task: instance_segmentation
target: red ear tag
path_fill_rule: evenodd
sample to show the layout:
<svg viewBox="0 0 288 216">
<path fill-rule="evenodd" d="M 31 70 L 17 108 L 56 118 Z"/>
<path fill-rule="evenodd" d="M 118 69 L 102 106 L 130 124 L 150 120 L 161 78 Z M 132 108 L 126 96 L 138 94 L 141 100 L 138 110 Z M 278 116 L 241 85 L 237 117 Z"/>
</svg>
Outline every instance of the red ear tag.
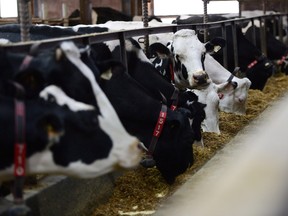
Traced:
<svg viewBox="0 0 288 216">
<path fill-rule="evenodd" d="M 218 93 L 219 100 L 220 98 L 221 100 L 224 96 L 224 94 L 222 93 Z"/>
</svg>

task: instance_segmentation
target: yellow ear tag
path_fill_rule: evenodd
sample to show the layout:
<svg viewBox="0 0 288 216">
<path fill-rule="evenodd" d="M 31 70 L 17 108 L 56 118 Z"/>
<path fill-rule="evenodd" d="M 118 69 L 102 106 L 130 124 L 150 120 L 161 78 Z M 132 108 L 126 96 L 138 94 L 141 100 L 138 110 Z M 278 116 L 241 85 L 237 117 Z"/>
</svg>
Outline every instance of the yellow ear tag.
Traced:
<svg viewBox="0 0 288 216">
<path fill-rule="evenodd" d="M 221 48 L 222 47 L 218 45 L 213 47 L 215 48 L 213 49 L 215 53 L 219 51 Z"/>
</svg>

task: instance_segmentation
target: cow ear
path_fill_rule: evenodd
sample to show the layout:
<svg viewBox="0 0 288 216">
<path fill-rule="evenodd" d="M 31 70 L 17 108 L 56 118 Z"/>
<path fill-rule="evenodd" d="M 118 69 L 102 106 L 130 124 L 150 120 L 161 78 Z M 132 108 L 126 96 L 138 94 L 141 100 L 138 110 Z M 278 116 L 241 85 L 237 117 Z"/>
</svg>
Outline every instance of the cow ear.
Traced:
<svg viewBox="0 0 288 216">
<path fill-rule="evenodd" d="M 226 40 L 222 38 L 218 37 L 212 39 L 206 43 L 205 44 L 206 52 L 210 53 L 208 54 L 213 54 L 217 52 L 225 46 L 226 42 Z"/>
<path fill-rule="evenodd" d="M 157 42 L 152 44 L 151 44 L 148 49 L 148 54 L 146 54 L 150 57 L 152 57 L 153 54 L 157 53 L 164 54 L 168 56 L 170 55 L 170 51 L 168 47 L 161 43 Z"/>
</svg>

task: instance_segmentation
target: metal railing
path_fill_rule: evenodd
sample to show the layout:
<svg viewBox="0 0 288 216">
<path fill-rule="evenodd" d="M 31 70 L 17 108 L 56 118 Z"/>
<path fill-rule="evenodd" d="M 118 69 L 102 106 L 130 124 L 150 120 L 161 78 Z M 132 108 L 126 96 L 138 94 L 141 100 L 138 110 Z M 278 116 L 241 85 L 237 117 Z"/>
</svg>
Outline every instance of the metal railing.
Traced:
<svg viewBox="0 0 288 216">
<path fill-rule="evenodd" d="M 259 20 L 261 24 L 261 33 L 260 37 L 261 41 L 261 49 L 264 54 L 267 54 L 266 50 L 267 48 L 265 33 L 265 19 L 273 19 L 279 21 L 277 27 L 276 24 L 278 22 L 274 22 L 274 36 L 277 28 L 278 28 L 280 34 L 279 37 L 283 43 L 283 36 L 282 32 L 283 26 L 282 17 L 288 19 L 288 14 L 274 14 L 272 15 L 265 15 L 247 18 L 241 18 L 231 19 L 223 21 L 203 23 L 190 24 L 180 25 L 171 25 L 156 27 L 148 27 L 130 30 L 117 31 L 113 32 L 98 33 L 86 34 L 74 36 L 52 39 L 37 41 L 19 42 L 11 44 L 1 45 L 1 48 L 4 49 L 17 52 L 28 52 L 33 44 L 38 43 L 39 45 L 39 49 L 44 49 L 58 44 L 63 41 L 68 40 L 74 41 L 76 43 L 87 45 L 106 41 L 115 40 L 119 40 L 120 44 L 121 55 L 121 59 L 127 67 L 127 63 L 126 52 L 124 47 L 125 43 L 125 39 L 132 37 L 147 35 L 164 33 L 175 32 L 181 29 L 192 29 L 196 31 L 203 31 L 206 27 L 207 29 L 216 28 L 221 28 L 222 32 L 222 37 L 226 40 L 226 27 L 230 25 L 232 26 L 233 43 L 234 59 L 235 66 L 239 65 L 238 64 L 237 43 L 236 26 L 246 21 L 252 21 L 252 26 L 254 26 L 255 20 Z M 227 47 L 224 47 L 223 52 L 223 63 L 224 67 L 227 67 Z M 254 44 L 256 44 L 256 33 L 254 30 Z"/>
</svg>

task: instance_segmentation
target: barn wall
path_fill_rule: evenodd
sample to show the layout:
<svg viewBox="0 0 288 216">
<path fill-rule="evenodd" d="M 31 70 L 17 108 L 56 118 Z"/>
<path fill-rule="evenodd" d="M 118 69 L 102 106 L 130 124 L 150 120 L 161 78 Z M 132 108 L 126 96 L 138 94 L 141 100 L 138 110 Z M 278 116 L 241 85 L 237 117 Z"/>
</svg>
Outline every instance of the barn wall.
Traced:
<svg viewBox="0 0 288 216">
<path fill-rule="evenodd" d="M 265 4 L 261 1 L 258 1 L 253 0 L 249 1 L 246 1 L 242 3 L 241 11 L 242 10 L 262 10 L 271 11 L 271 10 L 279 12 L 287 13 L 288 11 L 288 1 L 286 0 L 282 0 L 266 1 Z"/>
<path fill-rule="evenodd" d="M 80 7 L 80 0 L 65 0 L 59 1 L 43 0 L 39 0 L 38 7 L 38 12 L 40 18 L 50 19 L 57 18 L 62 18 L 62 1 L 66 6 L 66 17 L 70 15 L 75 9 L 79 9 Z M 120 11 L 122 10 L 122 1 L 116 0 L 91 0 L 92 6 L 93 7 L 110 7 Z M 44 4 L 45 11 L 43 11 L 43 6 Z"/>
</svg>

